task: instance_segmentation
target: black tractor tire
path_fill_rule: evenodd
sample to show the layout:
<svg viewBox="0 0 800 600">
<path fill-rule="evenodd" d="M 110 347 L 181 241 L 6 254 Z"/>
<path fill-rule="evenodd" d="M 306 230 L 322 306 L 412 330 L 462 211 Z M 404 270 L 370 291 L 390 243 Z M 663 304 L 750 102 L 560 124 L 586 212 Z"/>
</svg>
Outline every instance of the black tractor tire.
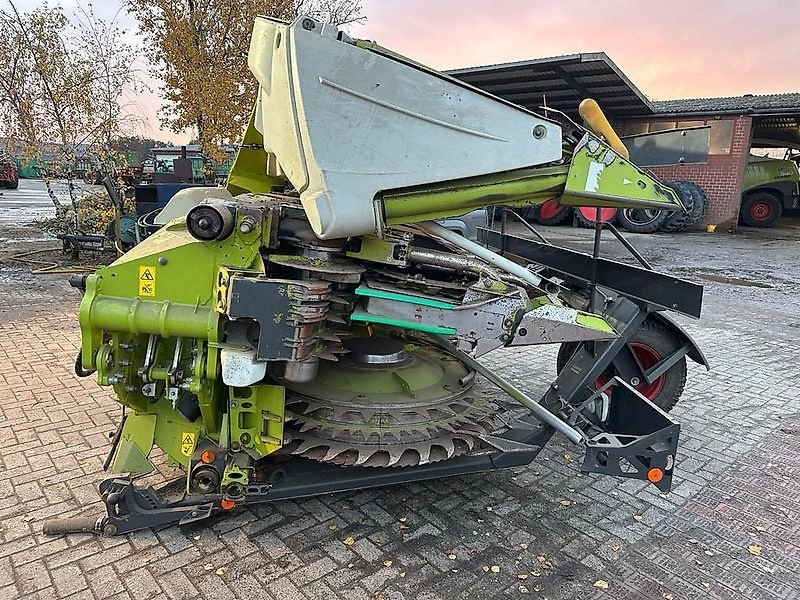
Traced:
<svg viewBox="0 0 800 600">
<path fill-rule="evenodd" d="M 683 341 L 664 324 L 653 318 L 647 318 L 630 341 L 631 347 L 644 368 L 649 368 L 648 362 L 662 360 L 683 346 Z M 669 411 L 676 405 L 685 387 L 687 376 L 687 367 L 686 356 L 684 356 L 652 384 L 643 383 L 634 387 L 665 412 Z M 561 371 L 579 347 L 580 342 L 566 342 L 560 346 L 557 358 L 557 372 Z M 598 381 L 604 383 L 611 379 L 615 374 L 612 364 Z"/>
<path fill-rule="evenodd" d="M 15 176 L 14 178 L 6 183 L 6 187 L 9 189 L 18 189 L 19 183 L 19 178 Z"/>
<path fill-rule="evenodd" d="M 694 197 L 694 206 L 690 216 L 690 224 L 693 225 L 701 222 L 705 216 L 709 206 L 709 198 L 703 187 L 692 181 L 684 180 L 679 182 L 686 188 L 690 190 Z"/>
<path fill-rule="evenodd" d="M 669 213 L 661 226 L 661 231 L 671 233 L 685 231 L 691 223 L 695 208 L 696 202 L 703 202 L 699 197 L 694 194 L 692 190 L 687 187 L 683 181 L 664 181 L 663 183 L 674 191 L 681 201 L 685 209 Z"/>
<path fill-rule="evenodd" d="M 556 207 L 548 203 L 553 203 L 557 204 L 557 200 L 549 200 L 541 205 L 530 207 L 532 219 L 540 224 L 548 226 L 558 225 L 567 222 L 572 216 L 573 212 L 572 207 L 557 205 Z M 548 205 L 543 213 L 542 209 L 545 204 Z"/>
<path fill-rule="evenodd" d="M 575 222 L 577 226 L 583 228 L 594 229 L 595 225 L 594 221 L 589 219 L 583 215 L 579 207 L 575 207 L 574 212 L 575 218 Z M 616 214 L 608 221 L 612 224 L 615 224 L 617 220 L 617 216 Z"/>
<path fill-rule="evenodd" d="M 782 213 L 782 201 L 774 194 L 767 191 L 755 191 L 744 196 L 740 211 L 740 219 L 746 226 L 764 228 L 773 227 Z"/>
<path fill-rule="evenodd" d="M 583 228 L 592 229 L 595 227 L 595 223 L 584 216 L 579 209 L 575 208 L 574 215 L 575 222 L 577 226 Z"/>
<path fill-rule="evenodd" d="M 650 209 L 632 208 L 623 208 L 618 211 L 617 216 L 618 221 L 621 227 L 625 230 L 632 233 L 653 233 L 661 229 L 662 225 L 669 215 L 668 211 Z"/>
</svg>

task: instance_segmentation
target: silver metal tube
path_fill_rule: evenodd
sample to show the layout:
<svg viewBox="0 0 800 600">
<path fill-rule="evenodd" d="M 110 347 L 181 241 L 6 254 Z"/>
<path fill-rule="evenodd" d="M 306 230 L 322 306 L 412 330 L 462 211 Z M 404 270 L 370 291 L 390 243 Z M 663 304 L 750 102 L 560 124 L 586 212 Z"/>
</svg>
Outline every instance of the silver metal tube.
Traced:
<svg viewBox="0 0 800 600">
<path fill-rule="evenodd" d="M 409 260 L 414 263 L 428 265 L 462 271 L 483 271 L 486 267 L 485 262 L 473 258 L 455 254 L 422 248 L 415 248 L 409 251 L 408 256 Z"/>
<path fill-rule="evenodd" d="M 557 292 L 558 286 L 523 267 L 470 240 L 459 234 L 448 229 L 437 223 L 430 221 L 416 223 L 416 227 L 428 234 L 441 239 L 493 265 L 531 285 L 550 293 Z"/>
<path fill-rule="evenodd" d="M 584 434 L 556 416 L 526 394 L 464 352 L 457 348 L 442 336 L 432 336 L 442 348 L 472 369 L 482 375 L 532 412 L 536 418 L 557 430 L 567 437 L 572 443 L 579 444 L 584 441 Z"/>
</svg>

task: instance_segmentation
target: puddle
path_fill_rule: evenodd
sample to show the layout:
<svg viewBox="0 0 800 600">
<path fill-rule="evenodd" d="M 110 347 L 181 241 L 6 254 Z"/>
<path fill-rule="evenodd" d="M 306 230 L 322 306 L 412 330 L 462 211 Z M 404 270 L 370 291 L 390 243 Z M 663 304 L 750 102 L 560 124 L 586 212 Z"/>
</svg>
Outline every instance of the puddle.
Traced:
<svg viewBox="0 0 800 600">
<path fill-rule="evenodd" d="M 732 285 L 772 289 L 774 286 L 765 283 L 742 278 L 700 273 L 693 274 L 698 278 L 710 281 Z"/>
</svg>

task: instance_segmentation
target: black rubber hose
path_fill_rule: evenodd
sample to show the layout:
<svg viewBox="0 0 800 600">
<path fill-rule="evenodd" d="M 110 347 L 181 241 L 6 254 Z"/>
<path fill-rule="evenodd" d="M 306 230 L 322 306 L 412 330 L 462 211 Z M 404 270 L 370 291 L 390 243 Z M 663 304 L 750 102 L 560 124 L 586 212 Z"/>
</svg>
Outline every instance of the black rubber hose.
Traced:
<svg viewBox="0 0 800 600">
<path fill-rule="evenodd" d="M 44 522 L 42 530 L 45 535 L 56 535 L 72 533 L 101 533 L 104 522 L 107 517 L 79 517 L 50 519 Z"/>
</svg>

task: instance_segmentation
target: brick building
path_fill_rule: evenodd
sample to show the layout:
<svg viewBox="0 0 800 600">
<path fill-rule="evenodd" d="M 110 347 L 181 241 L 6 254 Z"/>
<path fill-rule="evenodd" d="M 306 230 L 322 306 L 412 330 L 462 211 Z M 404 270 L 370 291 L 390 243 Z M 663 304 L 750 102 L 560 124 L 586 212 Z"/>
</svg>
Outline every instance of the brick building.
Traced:
<svg viewBox="0 0 800 600">
<path fill-rule="evenodd" d="M 454 70 L 450 74 L 466 82 L 519 105 L 538 111 L 544 106 L 558 110 L 577 120 L 579 102 L 585 98 L 596 98 L 621 136 L 627 136 L 694 127 L 709 127 L 709 154 L 700 162 L 649 167 L 661 179 L 693 180 L 707 192 L 710 202 L 704 222 L 716 224 L 720 229 L 733 229 L 737 223 L 741 201 L 742 180 L 753 141 L 777 141 L 788 147 L 800 148 L 800 93 L 662 101 L 649 101 L 605 53 L 583 53 L 557 57 Z"/>
</svg>

